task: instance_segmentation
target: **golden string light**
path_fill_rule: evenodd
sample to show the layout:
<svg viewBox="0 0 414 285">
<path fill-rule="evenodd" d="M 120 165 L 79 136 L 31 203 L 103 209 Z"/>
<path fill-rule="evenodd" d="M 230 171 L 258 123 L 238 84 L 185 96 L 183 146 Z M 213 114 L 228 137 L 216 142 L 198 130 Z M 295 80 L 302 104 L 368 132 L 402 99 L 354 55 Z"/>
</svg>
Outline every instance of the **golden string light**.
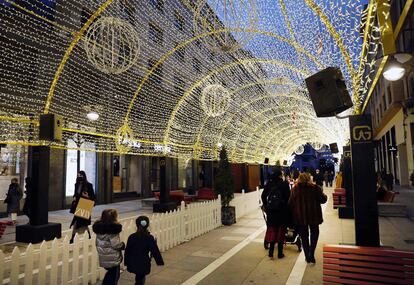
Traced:
<svg viewBox="0 0 414 285">
<path fill-rule="evenodd" d="M 370 86 L 358 83 L 372 80 L 358 64 L 371 65 L 373 56 L 360 60 L 361 50 L 368 47 L 361 45 L 359 30 L 364 1 L 332 0 L 295 1 L 247 0 L 173 0 L 169 1 L 93 0 L 80 3 L 61 0 L 21 0 L 2 0 L 0 4 L 0 32 L 2 52 L 0 56 L 1 87 L 0 92 L 0 142 L 18 145 L 46 144 L 37 139 L 38 117 L 43 113 L 57 113 L 65 118 L 63 142 L 47 144 L 58 148 L 144 155 L 163 155 L 199 159 L 213 159 L 217 157 L 219 143 L 229 148 L 233 162 L 262 162 L 264 157 L 270 157 L 272 161 L 287 159 L 300 144 L 311 142 L 316 146 L 337 142 L 340 148 L 348 137 L 347 123 L 333 118 L 317 119 L 303 82 L 304 78 L 328 66 L 339 66 L 347 80 L 348 91 L 353 92 L 356 111 L 363 105 L 363 93 Z M 74 147 L 72 143 L 74 136 L 82 136 L 83 145 Z M 366 36 L 364 43 L 373 42 L 375 34 Z M 370 15 L 366 25 L 373 29 Z M 369 9 L 373 15 L 376 7 L 371 5 Z"/>
</svg>

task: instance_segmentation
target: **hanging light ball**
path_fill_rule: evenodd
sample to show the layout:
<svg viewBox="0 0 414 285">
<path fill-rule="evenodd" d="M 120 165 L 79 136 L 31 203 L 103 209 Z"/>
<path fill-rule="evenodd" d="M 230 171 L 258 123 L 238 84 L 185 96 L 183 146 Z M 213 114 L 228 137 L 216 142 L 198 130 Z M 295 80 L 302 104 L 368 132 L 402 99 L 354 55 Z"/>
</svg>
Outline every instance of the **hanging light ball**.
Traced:
<svg viewBox="0 0 414 285">
<path fill-rule="evenodd" d="M 196 34 L 213 33 L 200 39 L 206 44 L 208 48 L 215 52 L 228 53 L 234 52 L 248 44 L 255 34 L 248 33 L 242 30 L 254 30 L 257 24 L 258 19 L 256 1 L 252 0 L 201 0 L 198 5 L 194 14 L 193 23 L 194 29 Z"/>
<path fill-rule="evenodd" d="M 303 145 L 299 145 L 301 146 L 297 146 L 299 147 L 294 151 L 296 155 L 300 155 L 304 153 L 304 149 L 305 150 Z"/>
<path fill-rule="evenodd" d="M 318 151 L 322 150 L 323 146 L 323 144 L 319 142 L 310 142 L 310 144 L 314 150 L 315 149 L 317 151 Z"/>
<path fill-rule="evenodd" d="M 231 96 L 228 90 L 222 86 L 218 84 L 214 84 L 208 86 L 203 89 L 201 96 L 201 106 L 207 116 L 214 117 L 220 116 L 225 113 L 229 106 L 231 98 Z"/>
<path fill-rule="evenodd" d="M 115 145 L 116 145 L 116 149 L 121 153 L 128 153 L 131 148 L 133 140 L 134 142 L 133 132 L 131 128 L 130 128 L 128 124 L 124 124 L 121 128 L 119 128 L 116 134 Z"/>
<path fill-rule="evenodd" d="M 134 27 L 129 23 L 121 19 L 112 17 L 102 17 L 92 24 L 86 33 L 84 44 L 84 48 L 89 61 L 99 70 L 108 74 L 119 74 L 125 72 L 137 62 L 138 57 L 140 50 L 140 46 L 139 37 Z"/>
</svg>

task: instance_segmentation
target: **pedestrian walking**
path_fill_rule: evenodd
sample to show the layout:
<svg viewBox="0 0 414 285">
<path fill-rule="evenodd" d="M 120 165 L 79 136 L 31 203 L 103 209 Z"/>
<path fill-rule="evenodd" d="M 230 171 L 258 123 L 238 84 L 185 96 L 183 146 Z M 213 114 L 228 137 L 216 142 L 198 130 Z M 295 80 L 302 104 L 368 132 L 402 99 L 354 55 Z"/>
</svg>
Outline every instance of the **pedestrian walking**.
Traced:
<svg viewBox="0 0 414 285">
<path fill-rule="evenodd" d="M 327 202 L 327 197 L 323 192 L 321 187 L 312 183 L 309 173 L 304 173 L 299 176 L 297 185 L 292 189 L 289 201 L 290 206 L 292 211 L 293 221 L 297 228 L 302 241 L 302 245 L 305 253 L 306 262 L 311 263 L 316 263 L 314 253 L 317 245 L 319 234 L 319 224 L 323 223 L 321 204 Z M 310 244 L 309 241 L 309 230 L 310 232 Z"/>
<path fill-rule="evenodd" d="M 324 180 L 325 184 L 325 187 L 328 187 L 329 185 L 329 175 L 328 171 L 325 171 L 323 175 Z"/>
<path fill-rule="evenodd" d="M 333 181 L 335 177 L 335 175 L 333 171 L 330 171 L 329 174 L 328 178 L 329 180 L 329 187 L 332 187 L 333 185 Z"/>
<path fill-rule="evenodd" d="M 128 239 L 125 251 L 125 259 L 124 263 L 128 271 L 135 274 L 135 285 L 144 285 L 146 276 L 151 272 L 151 257 L 154 257 L 157 265 L 164 265 L 164 262 L 154 237 L 148 232 L 149 222 L 149 218 L 145 216 L 139 216 L 136 220 L 137 232 L 130 235 Z"/>
<path fill-rule="evenodd" d="M 267 218 L 266 222 L 267 224 L 267 229 L 265 239 L 265 244 L 269 243 L 269 251 L 268 256 L 273 259 L 275 244 L 278 243 L 278 258 L 284 258 L 283 249 L 287 227 L 290 223 L 290 211 L 288 206 L 288 202 L 290 194 L 290 188 L 288 182 L 283 180 L 283 174 L 281 170 L 275 170 L 272 175 L 270 181 L 265 187 L 261 197 L 262 199 L 263 205 Z"/>
<path fill-rule="evenodd" d="M 13 224 L 17 224 L 17 215 L 20 209 L 20 201 L 22 197 L 22 194 L 17 178 L 11 178 L 11 183 L 8 190 L 7 195 L 4 201 L 7 205 L 7 213 L 11 218 Z"/>
<path fill-rule="evenodd" d="M 120 265 L 123 259 L 122 252 L 125 248 L 125 243 L 120 241 L 120 234 L 122 230 L 122 226 L 118 221 L 118 214 L 116 209 L 104 209 L 101 215 L 101 218 L 94 223 L 92 228 L 96 235 L 96 246 L 99 258 L 99 265 L 107 270 L 107 271 L 101 285 L 116 285 L 120 277 Z"/>
<path fill-rule="evenodd" d="M 316 169 L 316 172 L 313 178 L 313 180 L 316 184 L 317 185 L 321 187 L 322 189 L 323 185 L 323 181 L 324 179 L 322 174 L 321 174 L 319 169 Z"/>
<path fill-rule="evenodd" d="M 81 197 L 90 200 L 95 201 L 95 195 L 92 184 L 88 182 L 86 174 L 84 171 L 79 171 L 77 175 L 77 179 L 75 185 L 75 191 L 73 197 L 75 209 Z M 70 229 L 73 225 L 72 236 L 70 242 L 72 244 L 76 233 L 77 234 L 83 234 L 86 230 L 88 233 L 90 239 L 90 231 L 88 227 L 91 223 L 91 218 L 87 219 L 82 218 L 74 216 L 70 225 Z"/>
</svg>

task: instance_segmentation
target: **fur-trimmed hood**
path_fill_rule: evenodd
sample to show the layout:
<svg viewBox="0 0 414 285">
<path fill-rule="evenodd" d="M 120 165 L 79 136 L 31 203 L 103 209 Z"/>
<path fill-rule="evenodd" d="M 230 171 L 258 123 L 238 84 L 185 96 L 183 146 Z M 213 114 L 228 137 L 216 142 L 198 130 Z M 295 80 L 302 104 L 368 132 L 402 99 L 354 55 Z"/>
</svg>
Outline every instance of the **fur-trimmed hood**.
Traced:
<svg viewBox="0 0 414 285">
<path fill-rule="evenodd" d="M 93 231 L 97 234 L 119 234 L 122 230 L 122 225 L 120 224 L 106 224 L 99 222 L 95 222 L 92 227 Z"/>
</svg>

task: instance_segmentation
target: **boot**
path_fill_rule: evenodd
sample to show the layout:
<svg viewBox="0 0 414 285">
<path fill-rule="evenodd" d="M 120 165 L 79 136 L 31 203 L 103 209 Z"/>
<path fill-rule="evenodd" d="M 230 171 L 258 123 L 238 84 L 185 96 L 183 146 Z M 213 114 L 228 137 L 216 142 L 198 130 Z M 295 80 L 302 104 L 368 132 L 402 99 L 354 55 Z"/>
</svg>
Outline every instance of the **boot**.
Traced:
<svg viewBox="0 0 414 285">
<path fill-rule="evenodd" d="M 284 243 L 282 242 L 278 242 L 278 258 L 280 259 L 285 257 L 285 255 L 283 253 L 283 249 Z"/>
<path fill-rule="evenodd" d="M 275 242 L 270 242 L 269 251 L 268 257 L 269 256 L 272 260 L 273 258 L 275 244 Z"/>
</svg>

